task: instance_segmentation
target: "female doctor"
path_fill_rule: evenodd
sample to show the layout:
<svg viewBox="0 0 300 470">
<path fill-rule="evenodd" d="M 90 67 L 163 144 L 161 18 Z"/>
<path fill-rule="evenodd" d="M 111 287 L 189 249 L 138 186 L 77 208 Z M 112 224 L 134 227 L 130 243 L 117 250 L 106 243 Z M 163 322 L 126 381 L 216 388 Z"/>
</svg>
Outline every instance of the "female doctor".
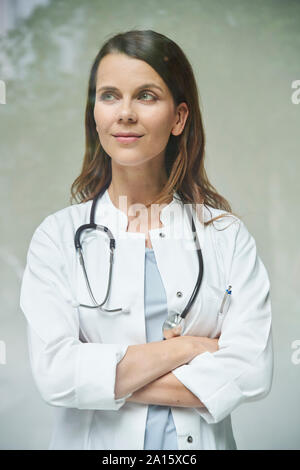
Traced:
<svg viewBox="0 0 300 470">
<path fill-rule="evenodd" d="M 228 203 L 209 182 L 204 167 L 205 139 L 195 79 L 190 63 L 179 46 L 158 32 L 132 30 L 112 37 L 102 46 L 91 67 L 85 117 L 86 149 L 81 173 L 72 185 L 71 192 L 77 202 L 46 217 L 36 229 L 31 240 L 21 287 L 20 306 L 26 317 L 31 367 L 36 385 L 44 401 L 55 408 L 56 418 L 49 449 L 179 449 L 237 449 L 231 423 L 231 412 L 243 403 L 264 398 L 271 389 L 273 370 L 273 357 L 269 276 L 257 253 L 255 240 L 241 220 L 233 214 Z"/>
</svg>

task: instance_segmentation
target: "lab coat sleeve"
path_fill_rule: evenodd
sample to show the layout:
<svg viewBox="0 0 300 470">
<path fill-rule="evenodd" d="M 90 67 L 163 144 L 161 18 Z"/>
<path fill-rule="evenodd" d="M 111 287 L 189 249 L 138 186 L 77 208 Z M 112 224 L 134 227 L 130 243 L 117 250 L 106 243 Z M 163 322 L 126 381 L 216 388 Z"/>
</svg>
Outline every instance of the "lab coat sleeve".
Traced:
<svg viewBox="0 0 300 470">
<path fill-rule="evenodd" d="M 73 306 L 74 300 L 69 283 L 63 251 L 58 242 L 58 228 L 49 215 L 35 231 L 31 240 L 27 255 L 27 262 L 22 280 L 20 298 L 20 306 L 27 320 L 27 334 L 30 360 L 34 381 L 44 401 L 49 405 L 82 409 L 117 410 L 121 408 L 130 394 L 116 400 L 114 396 L 116 368 L 118 363 L 126 353 L 128 345 L 120 344 L 85 343 L 80 341 L 78 310 Z"/>
<path fill-rule="evenodd" d="M 256 244 L 254 239 L 241 220 L 237 218 L 238 222 L 235 237 L 235 243 L 229 271 L 229 283 L 232 287 L 232 296 L 229 308 L 224 318 L 219 339 L 219 350 L 212 353 L 207 351 L 194 357 L 188 364 L 176 368 L 171 372 L 206 406 L 194 408 L 207 423 L 218 423 L 231 413 L 236 407 L 244 402 L 258 400 L 265 397 L 270 392 L 273 376 L 273 353 L 271 315 L 270 286 L 269 278 L 265 267 L 257 254 Z"/>
</svg>

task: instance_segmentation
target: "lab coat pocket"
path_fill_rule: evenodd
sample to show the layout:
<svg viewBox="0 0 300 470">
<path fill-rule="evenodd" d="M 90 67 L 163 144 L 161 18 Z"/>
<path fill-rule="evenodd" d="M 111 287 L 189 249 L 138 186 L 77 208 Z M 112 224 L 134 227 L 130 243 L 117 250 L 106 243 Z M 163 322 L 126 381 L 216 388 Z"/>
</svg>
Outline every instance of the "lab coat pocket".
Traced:
<svg viewBox="0 0 300 470">
<path fill-rule="evenodd" d="M 226 289 L 222 290 L 218 288 L 217 287 L 218 293 L 218 308 L 215 326 L 211 333 L 211 337 L 218 337 L 220 336 L 223 323 L 224 319 L 226 316 L 230 306 L 231 298 L 231 294 L 227 293 Z"/>
<path fill-rule="evenodd" d="M 187 316 L 186 327 L 183 333 L 189 335 L 213 337 L 212 334 L 216 329 L 216 325 L 222 320 L 222 316 L 219 315 L 225 290 L 217 286 L 211 284 L 203 283 L 200 294 L 193 305 L 191 311 Z M 223 314 L 225 314 L 225 310 L 223 310 Z"/>
</svg>

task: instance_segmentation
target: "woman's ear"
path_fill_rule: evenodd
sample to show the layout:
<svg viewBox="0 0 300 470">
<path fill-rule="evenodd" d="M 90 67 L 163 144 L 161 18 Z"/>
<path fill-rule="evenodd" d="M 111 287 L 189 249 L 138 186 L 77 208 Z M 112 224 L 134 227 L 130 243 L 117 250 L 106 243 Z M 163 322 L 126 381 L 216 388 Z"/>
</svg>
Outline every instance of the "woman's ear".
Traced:
<svg viewBox="0 0 300 470">
<path fill-rule="evenodd" d="M 188 105 L 184 102 L 182 102 L 178 107 L 176 116 L 177 120 L 172 130 L 172 134 L 176 136 L 180 135 L 182 132 L 185 126 L 186 121 L 189 113 Z"/>
</svg>

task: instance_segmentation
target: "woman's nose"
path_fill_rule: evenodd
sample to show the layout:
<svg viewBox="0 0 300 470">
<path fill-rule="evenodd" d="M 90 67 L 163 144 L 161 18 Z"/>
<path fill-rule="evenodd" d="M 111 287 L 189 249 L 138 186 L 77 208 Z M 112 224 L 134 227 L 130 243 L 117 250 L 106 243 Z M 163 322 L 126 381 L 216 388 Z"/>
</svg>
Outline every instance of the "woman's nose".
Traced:
<svg viewBox="0 0 300 470">
<path fill-rule="evenodd" d="M 118 120 L 131 121 L 136 121 L 136 114 L 134 112 L 125 110 L 121 110 L 118 117 Z"/>
<path fill-rule="evenodd" d="M 129 100 L 122 100 L 124 101 L 120 104 L 119 113 L 119 118 L 126 119 L 135 120 L 137 116 L 136 117 L 136 113 L 133 108 L 132 102 Z"/>
</svg>

